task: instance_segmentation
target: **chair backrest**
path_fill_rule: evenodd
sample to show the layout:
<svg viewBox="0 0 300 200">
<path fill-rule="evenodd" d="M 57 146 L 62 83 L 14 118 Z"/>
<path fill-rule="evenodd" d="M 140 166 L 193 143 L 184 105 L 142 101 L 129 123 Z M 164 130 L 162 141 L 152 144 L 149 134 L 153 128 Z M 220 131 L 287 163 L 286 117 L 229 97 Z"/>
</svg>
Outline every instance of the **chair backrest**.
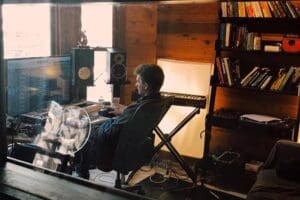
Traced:
<svg viewBox="0 0 300 200">
<path fill-rule="evenodd" d="M 152 156 L 153 152 L 154 144 L 153 145 L 154 139 L 153 130 L 159 123 L 171 105 L 172 97 L 168 97 L 160 100 L 150 100 L 146 101 L 139 106 L 131 118 L 123 127 L 119 137 L 119 141 L 116 149 L 113 161 L 113 169 L 120 171 L 122 173 L 127 173 L 132 170 L 137 169 L 150 160 Z"/>
</svg>

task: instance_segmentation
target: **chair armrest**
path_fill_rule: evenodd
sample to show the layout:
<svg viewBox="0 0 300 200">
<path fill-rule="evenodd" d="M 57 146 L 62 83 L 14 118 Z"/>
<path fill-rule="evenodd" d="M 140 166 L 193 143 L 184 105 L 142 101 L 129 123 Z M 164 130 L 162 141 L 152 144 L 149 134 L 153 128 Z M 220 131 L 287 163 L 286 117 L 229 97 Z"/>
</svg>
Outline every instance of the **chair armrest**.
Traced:
<svg viewBox="0 0 300 200">
<path fill-rule="evenodd" d="M 296 142 L 285 140 L 280 140 L 276 142 L 271 151 L 270 154 L 269 154 L 264 166 L 265 169 L 275 168 L 279 163 L 287 161 L 296 160 L 300 160 L 300 144 Z"/>
</svg>

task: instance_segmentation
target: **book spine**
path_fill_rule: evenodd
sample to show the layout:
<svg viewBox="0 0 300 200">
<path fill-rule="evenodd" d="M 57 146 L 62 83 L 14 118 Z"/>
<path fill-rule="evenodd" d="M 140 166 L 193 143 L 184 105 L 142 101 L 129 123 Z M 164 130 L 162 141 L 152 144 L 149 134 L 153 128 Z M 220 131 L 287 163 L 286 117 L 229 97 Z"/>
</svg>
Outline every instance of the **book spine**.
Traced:
<svg viewBox="0 0 300 200">
<path fill-rule="evenodd" d="M 229 47 L 230 46 L 230 42 L 231 28 L 231 23 L 226 23 L 225 34 L 225 47 Z"/>
<path fill-rule="evenodd" d="M 221 13 L 222 17 L 227 17 L 227 2 L 221 2 Z"/>
<path fill-rule="evenodd" d="M 229 87 L 230 86 L 232 86 L 233 85 L 231 73 L 229 63 L 229 58 L 228 57 L 224 57 L 223 59 L 225 67 L 227 78 Z"/>
<path fill-rule="evenodd" d="M 286 17 L 286 15 L 284 11 L 279 2 L 280 1 L 274 1 L 275 6 L 276 6 L 280 16 L 282 18 Z"/>
<path fill-rule="evenodd" d="M 292 18 L 298 18 L 297 11 L 296 12 L 294 5 L 293 7 L 293 3 L 292 5 L 290 1 L 285 1 L 287 7 L 292 16 Z"/>
<path fill-rule="evenodd" d="M 221 63 L 220 59 L 222 59 L 220 57 L 216 57 L 216 63 L 219 80 L 219 83 L 222 84 L 224 84 L 224 80 L 223 75 Z"/>
<path fill-rule="evenodd" d="M 244 2 L 240 2 L 239 0 L 238 5 L 238 13 L 239 17 L 246 17 L 245 3 Z"/>
<path fill-rule="evenodd" d="M 260 89 L 263 90 L 265 89 L 270 82 L 272 78 L 271 74 L 270 76 L 268 76 L 261 86 Z"/>
<path fill-rule="evenodd" d="M 266 2 L 268 3 L 270 9 L 273 16 L 273 17 L 277 18 L 281 17 L 277 14 L 279 13 L 276 11 L 276 7 L 274 7 L 273 3 L 270 1 Z"/>
<path fill-rule="evenodd" d="M 243 86 L 244 86 L 248 84 L 249 80 L 254 73 L 260 68 L 256 66 L 242 79 L 243 80 L 239 83 Z"/>
<path fill-rule="evenodd" d="M 271 13 L 269 9 L 268 5 L 266 1 L 261 1 L 259 2 L 263 13 L 263 15 L 265 18 L 269 18 L 272 17 Z"/>
<path fill-rule="evenodd" d="M 284 88 L 287 82 L 291 77 L 294 72 L 294 67 L 290 67 L 287 73 L 286 74 L 286 75 L 283 80 L 278 89 L 280 91 L 282 91 Z"/>
<path fill-rule="evenodd" d="M 246 85 L 246 86 L 251 87 L 251 86 L 257 79 L 261 74 L 261 71 L 260 73 L 261 70 L 257 70 L 254 75 L 253 75 L 249 81 Z"/>
<path fill-rule="evenodd" d="M 279 3 L 283 10 L 286 16 L 287 17 L 292 18 L 292 16 L 285 2 L 281 1 L 279 1 Z"/>
<path fill-rule="evenodd" d="M 226 30 L 226 25 L 225 23 L 221 23 L 220 25 L 219 40 L 219 45 L 222 49 L 225 45 Z"/>
<path fill-rule="evenodd" d="M 222 68 L 222 71 L 224 82 L 225 85 L 229 83 L 228 82 L 226 70 L 224 61 L 221 57 L 220 60 Z"/>
<path fill-rule="evenodd" d="M 278 73 L 278 77 L 277 78 L 273 83 L 270 89 L 275 91 L 278 90 L 278 89 L 284 78 L 286 74 L 285 69 L 286 68 L 281 68 Z"/>
<path fill-rule="evenodd" d="M 262 80 L 268 75 L 269 71 L 269 69 L 265 68 L 263 68 L 262 71 L 255 81 L 251 84 L 251 87 L 255 87 L 259 85 Z"/>
<path fill-rule="evenodd" d="M 252 6 L 250 2 L 245 2 L 245 6 L 247 14 L 247 17 L 256 17 L 254 15 L 254 11 Z"/>
</svg>

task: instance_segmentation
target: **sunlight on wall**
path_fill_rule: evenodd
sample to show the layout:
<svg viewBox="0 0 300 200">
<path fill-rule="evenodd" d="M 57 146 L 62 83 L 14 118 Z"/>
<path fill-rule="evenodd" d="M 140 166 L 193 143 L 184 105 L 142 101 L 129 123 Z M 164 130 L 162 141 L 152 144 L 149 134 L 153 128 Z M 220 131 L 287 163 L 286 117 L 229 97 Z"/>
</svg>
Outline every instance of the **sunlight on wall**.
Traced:
<svg viewBox="0 0 300 200">
<path fill-rule="evenodd" d="M 3 7 L 3 21 L 4 43 L 4 58 L 31 57 L 44 56 L 48 56 L 51 54 L 50 35 L 50 4 L 4 4 Z"/>
<path fill-rule="evenodd" d="M 162 59 L 158 59 L 158 64 L 162 67 L 165 74 L 165 81 L 161 91 L 182 93 L 207 96 L 207 105 L 205 109 L 201 109 L 201 112 L 190 121 L 172 138 L 172 143 L 179 152 L 180 154 L 193 157 L 201 157 L 203 153 L 203 142 L 204 144 L 203 135 L 200 139 L 200 134 L 205 128 L 205 116 L 207 112 L 209 99 L 208 96 L 210 88 L 209 86 L 210 76 L 212 72 L 212 64 L 208 63 L 200 63 Z M 186 116 L 195 108 L 191 107 L 172 106 L 160 124 L 160 127 L 164 133 L 168 133 Z M 156 142 L 160 142 L 158 138 Z M 166 150 L 165 146 L 163 150 Z"/>
<path fill-rule="evenodd" d="M 84 31 L 87 37 L 89 47 L 112 47 L 112 41 L 113 33 L 112 35 L 113 12 L 113 8 L 112 4 L 104 3 L 92 3 L 86 4 L 82 3 L 82 31 Z M 106 65 L 106 51 L 95 51 L 94 58 L 95 56 L 94 65 L 94 87 L 88 87 L 87 92 L 87 100 L 94 101 L 98 101 L 99 99 L 103 99 L 106 101 L 111 101 L 112 97 L 112 86 L 105 83 L 105 81 L 107 78 L 105 71 Z"/>
</svg>

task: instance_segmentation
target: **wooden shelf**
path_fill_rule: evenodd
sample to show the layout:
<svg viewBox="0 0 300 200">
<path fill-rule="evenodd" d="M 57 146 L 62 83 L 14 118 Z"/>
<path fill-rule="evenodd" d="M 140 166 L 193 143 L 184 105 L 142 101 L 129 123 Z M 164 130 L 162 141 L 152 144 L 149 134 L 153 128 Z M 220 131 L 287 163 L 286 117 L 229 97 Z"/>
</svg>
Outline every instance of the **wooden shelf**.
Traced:
<svg viewBox="0 0 300 200">
<path fill-rule="evenodd" d="M 220 48 L 218 48 L 215 50 L 220 51 L 234 53 L 242 54 L 246 54 L 251 56 L 252 55 L 258 55 L 271 56 L 300 56 L 300 52 L 293 53 L 289 52 L 279 51 L 281 52 L 268 52 L 261 50 L 248 50 L 236 48 L 224 47 Z"/>
<path fill-rule="evenodd" d="M 267 52 L 263 50 L 266 45 L 275 45 L 282 44 L 282 38 L 288 34 L 300 35 L 300 18 L 284 17 L 285 18 L 241 17 L 222 17 L 222 14 L 229 16 L 237 16 L 236 4 L 237 0 L 225 1 L 220 1 L 229 3 L 220 5 L 219 19 L 220 23 L 218 38 L 215 43 L 216 59 L 215 63 L 214 74 L 211 78 L 211 95 L 206 127 L 207 131 L 210 135 L 209 151 L 213 153 L 231 148 L 247 152 L 248 156 L 254 159 L 258 158 L 262 160 L 266 159 L 267 154 L 278 139 L 286 139 L 297 140 L 298 136 L 298 129 L 300 113 L 300 104 L 297 85 L 299 81 L 295 80 L 291 81 L 293 73 L 298 72 L 300 65 L 300 52 L 294 53 L 286 52 L 282 51 L 278 52 Z M 289 115 L 289 119 L 282 122 L 265 124 L 251 121 L 242 120 L 238 117 L 233 118 L 229 115 L 221 115 L 215 111 L 224 110 L 234 110 L 241 113 L 248 113 L 275 116 L 282 119 Z M 281 88 L 282 91 L 276 91 L 269 89 L 278 79 L 278 84 L 272 88 Z M 251 85 L 261 85 L 266 84 L 266 89 L 261 90 L 257 87 L 251 87 Z M 289 73 L 288 80 L 279 79 L 280 75 Z M 248 87 L 243 87 L 239 82 L 248 77 L 244 83 Z M 262 16 L 261 13 L 256 13 L 256 16 Z M 283 16 L 281 11 L 279 16 Z M 261 50 L 251 50 L 253 49 L 263 49 Z M 255 144 L 253 148 L 250 144 Z"/>
<path fill-rule="evenodd" d="M 211 125 L 220 127 L 224 128 L 235 129 L 242 129 L 255 130 L 259 132 L 267 132 L 271 131 L 280 132 L 290 132 L 294 128 L 296 124 L 296 120 L 292 119 L 289 119 L 285 121 L 280 122 L 262 123 L 255 122 L 247 120 L 242 120 L 238 117 L 230 115 L 229 113 L 226 117 L 226 115 L 221 115 L 215 113 L 208 115 L 207 118 L 211 124 Z"/>
<path fill-rule="evenodd" d="M 219 87 L 230 88 L 240 90 L 247 90 L 251 92 L 258 93 L 268 94 L 283 95 L 298 96 L 297 93 L 297 91 L 278 91 L 266 90 L 262 90 L 255 88 L 248 87 L 236 86 L 235 85 L 233 86 L 222 85 L 215 83 L 210 84 L 215 87 Z"/>
</svg>

